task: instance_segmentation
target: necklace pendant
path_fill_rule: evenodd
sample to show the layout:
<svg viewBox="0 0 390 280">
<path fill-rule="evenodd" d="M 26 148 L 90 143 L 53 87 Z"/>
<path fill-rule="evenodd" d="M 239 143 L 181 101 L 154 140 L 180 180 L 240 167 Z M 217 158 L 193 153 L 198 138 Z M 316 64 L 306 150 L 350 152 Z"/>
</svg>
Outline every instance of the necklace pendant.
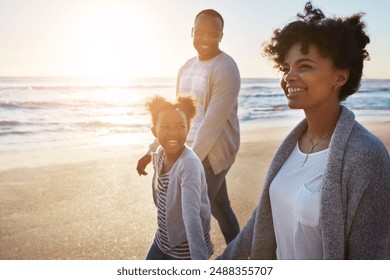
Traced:
<svg viewBox="0 0 390 280">
<path fill-rule="evenodd" d="M 308 159 L 309 154 L 310 153 L 306 154 L 305 158 L 301 166 L 301 168 L 304 166 Z"/>
<path fill-rule="evenodd" d="M 307 132 L 311 146 L 310 152 L 307 153 L 305 158 L 301 166 L 301 169 L 307 161 L 308 159 L 309 154 L 311 154 L 316 146 L 319 144 L 330 135 L 333 133 L 333 130 L 321 138 L 316 142 L 314 143 L 311 137 L 309 129 Z"/>
</svg>

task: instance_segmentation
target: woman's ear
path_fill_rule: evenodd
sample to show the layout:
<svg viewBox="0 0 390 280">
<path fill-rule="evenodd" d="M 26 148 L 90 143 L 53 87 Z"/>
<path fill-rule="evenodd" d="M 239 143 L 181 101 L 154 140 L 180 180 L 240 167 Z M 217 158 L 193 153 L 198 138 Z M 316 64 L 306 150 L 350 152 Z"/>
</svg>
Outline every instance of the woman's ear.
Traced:
<svg viewBox="0 0 390 280">
<path fill-rule="evenodd" d="M 157 132 L 155 128 L 156 127 L 151 127 L 151 131 L 155 138 L 156 137 L 157 139 Z"/>
<path fill-rule="evenodd" d="M 350 72 L 349 71 L 348 69 L 342 69 L 344 70 L 339 70 L 339 72 L 337 76 L 337 80 L 336 82 L 337 87 L 341 87 L 348 81 Z"/>
</svg>

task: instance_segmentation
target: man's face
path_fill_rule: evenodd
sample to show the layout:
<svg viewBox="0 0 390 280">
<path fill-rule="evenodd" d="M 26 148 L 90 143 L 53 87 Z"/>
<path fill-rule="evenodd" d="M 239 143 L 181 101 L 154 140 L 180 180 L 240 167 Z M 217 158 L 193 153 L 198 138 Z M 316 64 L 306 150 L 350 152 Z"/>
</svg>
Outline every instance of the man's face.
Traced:
<svg viewBox="0 0 390 280">
<path fill-rule="evenodd" d="M 222 23 L 220 19 L 216 17 L 213 17 L 202 14 L 196 20 L 195 25 L 193 29 L 193 47 L 197 50 L 199 59 L 202 60 L 207 60 L 213 58 L 221 52 L 219 48 L 219 42 L 221 41 L 223 33 L 222 32 Z"/>
</svg>

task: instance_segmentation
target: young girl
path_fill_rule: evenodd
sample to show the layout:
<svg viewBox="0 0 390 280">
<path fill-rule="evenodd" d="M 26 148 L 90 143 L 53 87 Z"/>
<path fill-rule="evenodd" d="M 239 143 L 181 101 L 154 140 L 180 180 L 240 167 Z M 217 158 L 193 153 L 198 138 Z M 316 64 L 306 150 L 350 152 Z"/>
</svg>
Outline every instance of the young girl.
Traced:
<svg viewBox="0 0 390 280">
<path fill-rule="evenodd" d="M 153 187 L 153 196 L 157 209 L 157 220 L 158 228 L 152 245 L 146 258 L 148 260 L 167 259 L 171 260 L 184 259 L 208 259 L 212 253 L 212 246 L 209 233 L 210 229 L 211 210 L 207 192 L 207 187 L 203 165 L 194 152 L 185 144 L 191 121 L 196 113 L 196 102 L 191 96 L 180 96 L 175 103 L 171 103 L 158 96 L 146 104 L 147 109 L 151 112 L 153 125 L 151 129 L 153 134 L 161 145 L 152 156 L 154 168 Z"/>
</svg>

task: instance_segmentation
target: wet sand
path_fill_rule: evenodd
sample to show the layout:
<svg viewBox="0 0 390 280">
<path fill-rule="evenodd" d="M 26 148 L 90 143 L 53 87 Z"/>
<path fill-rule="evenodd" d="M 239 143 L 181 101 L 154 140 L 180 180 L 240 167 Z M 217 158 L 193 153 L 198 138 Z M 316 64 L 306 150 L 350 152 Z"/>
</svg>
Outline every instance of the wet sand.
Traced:
<svg viewBox="0 0 390 280">
<path fill-rule="evenodd" d="M 144 154 L 146 145 L 124 145 L 87 146 L 32 152 L 12 152 L 0 154 L 1 161 L 0 172 L 0 259 L 24 260 L 59 259 L 79 260 L 83 259 L 104 260 L 144 259 L 153 239 L 156 228 L 156 212 L 152 199 L 150 186 L 153 168 L 148 167 L 149 175 L 141 177 L 136 173 L 136 163 L 138 158 Z M 242 227 L 245 224 L 258 202 L 264 177 L 275 150 L 293 126 L 275 127 L 254 127 L 242 129 L 242 143 L 235 163 L 228 174 L 228 190 L 233 208 Z M 365 126 L 380 138 L 390 151 L 390 122 L 365 122 Z M 212 238 L 215 248 L 213 258 L 221 252 L 225 246 L 224 241 L 216 221 L 212 219 Z"/>
</svg>

